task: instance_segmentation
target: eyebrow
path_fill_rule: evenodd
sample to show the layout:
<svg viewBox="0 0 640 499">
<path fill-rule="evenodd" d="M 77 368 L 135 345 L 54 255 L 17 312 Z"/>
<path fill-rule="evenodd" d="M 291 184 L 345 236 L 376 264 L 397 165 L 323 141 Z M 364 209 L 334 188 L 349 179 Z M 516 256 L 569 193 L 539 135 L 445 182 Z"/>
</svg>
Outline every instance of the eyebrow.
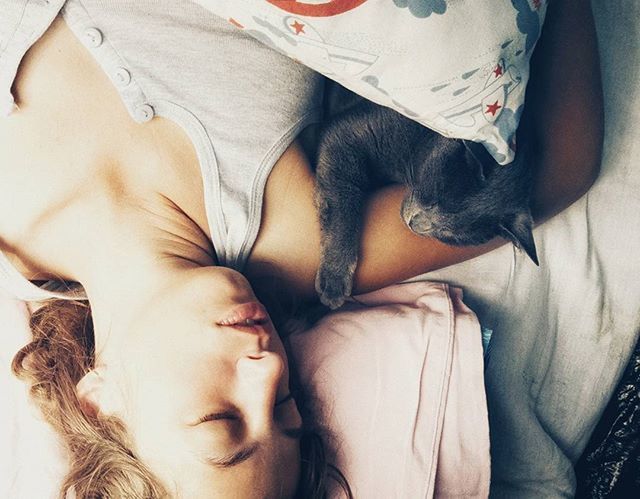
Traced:
<svg viewBox="0 0 640 499">
<path fill-rule="evenodd" d="M 222 457 L 215 457 L 209 456 L 204 459 L 205 463 L 218 468 L 227 469 L 240 464 L 244 462 L 250 458 L 260 449 L 261 445 L 259 442 L 254 442 L 238 451 Z M 304 428 L 300 427 L 301 428 L 286 429 L 282 431 L 285 436 L 292 439 L 299 439 L 304 432 Z"/>
</svg>

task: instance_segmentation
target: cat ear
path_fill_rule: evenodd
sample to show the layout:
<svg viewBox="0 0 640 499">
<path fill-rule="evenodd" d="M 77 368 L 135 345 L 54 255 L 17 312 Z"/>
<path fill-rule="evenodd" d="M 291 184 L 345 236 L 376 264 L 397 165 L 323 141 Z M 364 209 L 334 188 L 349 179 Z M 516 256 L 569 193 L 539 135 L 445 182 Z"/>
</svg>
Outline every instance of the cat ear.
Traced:
<svg viewBox="0 0 640 499">
<path fill-rule="evenodd" d="M 500 225 L 503 234 L 507 239 L 511 240 L 516 247 L 523 250 L 536 265 L 539 265 L 535 243 L 532 231 L 533 221 L 528 209 L 511 217 L 503 221 Z"/>
<path fill-rule="evenodd" d="M 493 164 L 495 161 L 482 144 L 476 142 L 465 140 L 462 141 L 472 161 L 472 166 L 475 167 L 479 180 L 483 183 L 486 179 L 486 171 L 489 164 Z"/>
</svg>

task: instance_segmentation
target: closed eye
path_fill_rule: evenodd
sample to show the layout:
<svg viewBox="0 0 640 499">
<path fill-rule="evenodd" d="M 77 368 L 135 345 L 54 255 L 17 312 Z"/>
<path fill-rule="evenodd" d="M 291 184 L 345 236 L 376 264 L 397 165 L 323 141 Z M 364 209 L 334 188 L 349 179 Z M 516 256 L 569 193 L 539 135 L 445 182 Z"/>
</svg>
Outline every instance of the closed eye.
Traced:
<svg viewBox="0 0 640 499">
<path fill-rule="evenodd" d="M 240 420 L 236 413 L 229 411 L 226 412 L 212 413 L 201 417 L 196 424 L 204 423 L 209 421 L 230 420 Z"/>
<path fill-rule="evenodd" d="M 196 424 L 199 424 L 212 421 L 229 420 L 240 420 L 240 418 L 235 411 L 223 411 L 221 412 L 208 414 L 199 418 Z M 288 402 L 293 399 L 293 395 L 291 392 L 274 404 L 274 408 L 284 404 Z"/>
</svg>

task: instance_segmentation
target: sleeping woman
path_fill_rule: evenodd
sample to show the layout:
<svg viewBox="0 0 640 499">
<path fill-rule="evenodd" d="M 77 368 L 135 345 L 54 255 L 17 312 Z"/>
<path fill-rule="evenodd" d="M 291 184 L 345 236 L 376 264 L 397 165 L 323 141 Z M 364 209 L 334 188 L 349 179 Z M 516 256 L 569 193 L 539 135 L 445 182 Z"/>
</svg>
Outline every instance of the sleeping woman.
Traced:
<svg viewBox="0 0 640 499">
<path fill-rule="evenodd" d="M 23 299 L 45 302 L 32 316 L 33 341 L 14 357 L 14 371 L 31 384 L 33 396 L 70 451 L 70 468 L 61 492 L 73 489 L 77 498 L 154 497 L 323 497 L 332 468 L 324 461 L 321 438 L 306 426 L 297 406 L 294 373 L 289 370 L 282 323 L 292 296 L 299 301 L 312 300 L 319 257 L 319 228 L 312 197 L 313 171 L 296 137 L 319 116 L 322 86 L 321 76 L 275 52 L 190 1 L 0 0 L 0 103 L 5 111 L 0 120 L 0 273 L 2 284 Z M 548 20 L 534 60 L 527 105 L 533 109 L 538 157 L 533 201 L 534 217 L 540 222 L 572 203 L 588 189 L 597 174 L 602 136 L 601 98 L 594 28 L 588 1 L 558 0 L 549 5 Z M 398 216 L 404 188 L 393 186 L 374 193 L 368 203 L 354 290 L 367 291 L 479 255 L 505 242 L 497 239 L 479 247 L 452 247 L 411 233 Z M 57 290 L 37 286 L 44 280 L 61 283 Z"/>
</svg>

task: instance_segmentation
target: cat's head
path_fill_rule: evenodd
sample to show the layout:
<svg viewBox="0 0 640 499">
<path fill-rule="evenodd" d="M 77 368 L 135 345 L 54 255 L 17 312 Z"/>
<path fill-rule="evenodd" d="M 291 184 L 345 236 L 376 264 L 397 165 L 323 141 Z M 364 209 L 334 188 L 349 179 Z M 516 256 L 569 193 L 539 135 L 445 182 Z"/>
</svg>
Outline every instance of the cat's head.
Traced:
<svg viewBox="0 0 640 499">
<path fill-rule="evenodd" d="M 498 164 L 486 151 L 482 145 L 464 141 L 442 138 L 428 155 L 423 155 L 424 161 L 415 165 L 412 172 L 411 188 L 403 202 L 401 212 L 402 218 L 411 230 L 420 235 L 434 238 L 451 245 L 477 245 L 499 236 L 506 238 L 525 251 L 534 263 L 538 264 L 536 249 L 532 231 L 533 223 L 529 208 L 529 198 L 530 168 L 524 151 L 518 153 L 511 164 L 504 166 Z"/>
</svg>

